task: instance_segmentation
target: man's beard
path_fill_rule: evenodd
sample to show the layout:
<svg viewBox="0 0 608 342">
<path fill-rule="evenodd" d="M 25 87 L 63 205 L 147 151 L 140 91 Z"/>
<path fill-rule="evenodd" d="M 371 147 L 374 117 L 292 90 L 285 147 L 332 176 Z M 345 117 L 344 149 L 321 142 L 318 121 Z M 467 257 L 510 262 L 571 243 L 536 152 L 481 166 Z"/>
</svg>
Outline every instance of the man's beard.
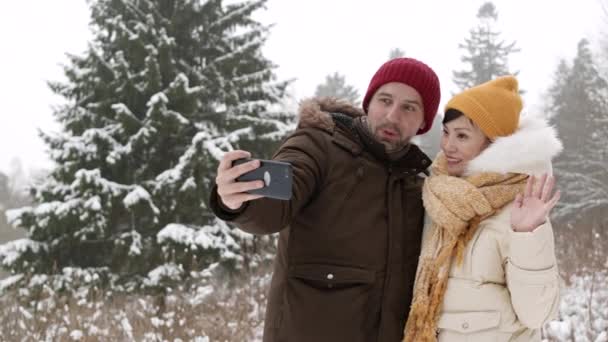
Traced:
<svg viewBox="0 0 608 342">
<path fill-rule="evenodd" d="M 375 139 L 384 146 L 387 153 L 394 152 L 398 151 L 404 148 L 409 143 L 409 139 L 405 139 L 400 129 L 396 125 L 389 123 L 383 123 L 376 127 L 371 127 L 371 123 L 369 123 L 369 127 Z M 398 138 L 397 140 L 389 141 L 383 140 L 379 132 L 383 129 L 389 129 L 393 131 L 397 134 Z"/>
</svg>

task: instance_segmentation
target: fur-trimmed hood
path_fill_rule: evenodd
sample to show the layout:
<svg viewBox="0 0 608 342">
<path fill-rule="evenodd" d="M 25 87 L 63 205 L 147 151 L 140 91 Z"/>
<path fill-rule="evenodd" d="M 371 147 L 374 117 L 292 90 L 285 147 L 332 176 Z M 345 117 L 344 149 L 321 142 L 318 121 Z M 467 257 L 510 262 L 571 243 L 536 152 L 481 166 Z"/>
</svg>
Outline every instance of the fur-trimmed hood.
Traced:
<svg viewBox="0 0 608 342">
<path fill-rule="evenodd" d="M 563 143 L 558 139 L 556 130 L 543 118 L 528 115 L 521 118 L 518 129 L 512 135 L 498 138 L 485 150 L 468 164 L 465 175 L 469 175 L 481 172 L 516 173 L 522 173 L 536 175 L 552 171 L 551 160 L 561 152 Z"/>
<path fill-rule="evenodd" d="M 331 113 L 340 113 L 350 116 L 354 118 L 366 115 L 362 109 L 355 107 L 347 101 L 329 97 L 323 97 L 321 98 L 315 98 L 304 100 L 300 103 L 299 114 L 299 122 L 298 127 L 303 128 L 313 127 L 322 129 L 331 132 L 335 129 L 335 123 L 331 116 Z"/>
</svg>

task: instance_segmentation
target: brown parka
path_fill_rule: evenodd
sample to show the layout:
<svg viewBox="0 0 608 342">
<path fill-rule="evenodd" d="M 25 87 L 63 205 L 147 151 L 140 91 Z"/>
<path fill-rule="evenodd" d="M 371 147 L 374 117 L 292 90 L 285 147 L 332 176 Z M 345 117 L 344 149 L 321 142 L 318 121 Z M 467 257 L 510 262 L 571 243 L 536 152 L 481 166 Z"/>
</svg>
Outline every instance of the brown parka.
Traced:
<svg viewBox="0 0 608 342">
<path fill-rule="evenodd" d="M 366 113 L 343 102 L 331 99 L 305 101 L 301 106 L 298 128 L 283 143 L 273 159 L 293 164 L 293 197 L 289 202 L 263 198 L 250 202 L 239 212 L 231 212 L 222 205 L 215 188 L 211 196 L 211 207 L 219 218 L 235 223 L 242 230 L 255 234 L 280 233 L 278 248 L 269 295 L 264 332 L 264 342 L 301 342 L 346 341 L 350 342 L 401 341 L 410 305 L 414 280 L 420 249 L 424 212 L 421 198 L 422 174 L 432 161 L 414 145 L 410 145 L 407 154 L 395 162 L 387 158 L 382 145 L 365 139 L 353 126 L 354 120 Z"/>
</svg>

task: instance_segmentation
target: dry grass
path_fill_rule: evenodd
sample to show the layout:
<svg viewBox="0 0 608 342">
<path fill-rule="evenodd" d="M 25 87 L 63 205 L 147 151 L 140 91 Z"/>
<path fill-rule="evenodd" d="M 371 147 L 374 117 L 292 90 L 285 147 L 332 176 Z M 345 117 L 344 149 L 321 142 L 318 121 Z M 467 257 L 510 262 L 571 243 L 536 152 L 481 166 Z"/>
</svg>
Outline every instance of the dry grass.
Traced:
<svg viewBox="0 0 608 342">
<path fill-rule="evenodd" d="M 111 294 L 94 289 L 81 289 L 68 296 L 55 293 L 48 288 L 42 292 L 40 298 L 25 300 L 15 290 L 0 297 L 0 326 L 2 333 L 2 341 L 193 341 L 201 342 L 212 341 L 253 341 L 260 340 L 266 299 L 266 290 L 269 280 L 268 276 L 254 276 L 247 281 L 229 290 L 219 284 L 192 286 L 190 291 L 178 290 L 157 296 L 141 295 Z"/>
</svg>

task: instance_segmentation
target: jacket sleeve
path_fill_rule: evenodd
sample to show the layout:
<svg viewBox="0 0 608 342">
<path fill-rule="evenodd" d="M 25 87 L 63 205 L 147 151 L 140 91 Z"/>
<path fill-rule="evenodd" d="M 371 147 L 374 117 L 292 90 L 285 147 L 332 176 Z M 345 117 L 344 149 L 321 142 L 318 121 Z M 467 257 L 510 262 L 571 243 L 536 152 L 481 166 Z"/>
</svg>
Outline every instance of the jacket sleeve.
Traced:
<svg viewBox="0 0 608 342">
<path fill-rule="evenodd" d="M 559 307 L 559 277 L 554 248 L 554 239 L 552 227 L 548 219 L 547 222 L 531 232 L 515 232 L 509 227 L 508 232 L 509 246 L 507 251 L 506 272 L 507 285 L 511 295 L 511 301 L 519 320 L 530 329 L 539 329 L 548 321 L 555 318 Z"/>
<path fill-rule="evenodd" d="M 288 225 L 293 217 L 312 199 L 317 192 L 325 176 L 327 145 L 327 134 L 317 129 L 311 128 L 300 128 L 289 137 L 281 146 L 272 159 L 279 161 L 288 162 L 292 165 L 293 177 L 292 199 L 288 201 L 264 198 L 248 202 L 239 210 L 229 210 L 223 205 L 215 187 L 212 191 L 210 201 L 211 210 L 221 219 L 235 223 L 241 230 L 254 234 L 272 234 L 280 231 Z"/>
</svg>

